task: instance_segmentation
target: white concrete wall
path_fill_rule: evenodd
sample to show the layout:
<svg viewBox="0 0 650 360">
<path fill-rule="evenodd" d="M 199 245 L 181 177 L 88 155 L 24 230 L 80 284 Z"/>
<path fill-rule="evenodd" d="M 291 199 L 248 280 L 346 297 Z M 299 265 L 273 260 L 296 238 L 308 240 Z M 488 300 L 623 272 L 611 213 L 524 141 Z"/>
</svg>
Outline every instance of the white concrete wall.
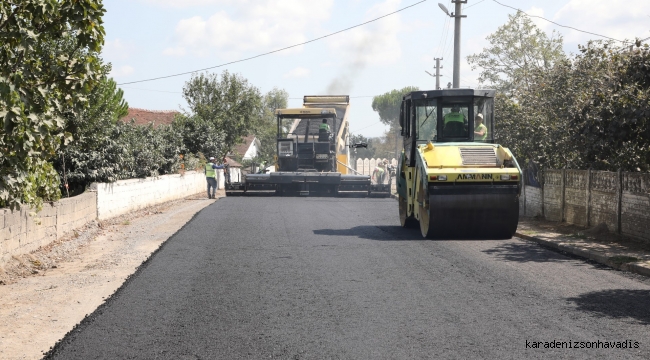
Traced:
<svg viewBox="0 0 650 360">
<path fill-rule="evenodd" d="M 188 171 L 183 175 L 176 174 L 142 179 L 135 179 L 123 180 L 112 183 L 92 183 L 91 189 L 97 191 L 97 217 L 101 220 L 117 216 L 142 208 L 164 202 L 181 198 L 200 193 L 206 193 L 207 184 L 203 172 Z M 221 170 L 221 180 L 223 175 Z"/>
</svg>

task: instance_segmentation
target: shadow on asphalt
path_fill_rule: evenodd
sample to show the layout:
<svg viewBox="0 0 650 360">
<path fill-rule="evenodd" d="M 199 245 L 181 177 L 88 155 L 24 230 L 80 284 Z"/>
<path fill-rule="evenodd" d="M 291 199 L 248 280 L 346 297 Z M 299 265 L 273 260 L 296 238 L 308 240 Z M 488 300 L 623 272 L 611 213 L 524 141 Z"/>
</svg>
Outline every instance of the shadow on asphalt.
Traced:
<svg viewBox="0 0 650 360">
<path fill-rule="evenodd" d="M 400 226 L 367 226 L 357 226 L 347 229 L 323 229 L 313 230 L 314 235 L 337 236 L 351 236 L 366 239 L 380 241 L 418 241 L 427 240 L 442 241 L 446 240 L 461 241 L 475 241 L 496 240 L 491 238 L 465 237 L 448 237 L 433 239 L 423 239 L 419 227 L 411 228 L 404 228 Z"/>
<path fill-rule="evenodd" d="M 650 295 L 650 290 L 638 290 L 616 289 L 586 293 L 576 297 L 566 299 L 576 305 L 578 310 L 590 313 L 595 316 L 619 319 L 631 318 L 646 325 L 650 325 Z"/>
<path fill-rule="evenodd" d="M 314 235 L 337 236 L 348 236 L 379 241 L 420 241 L 424 240 L 419 230 L 420 229 L 408 228 L 403 228 L 400 226 L 357 226 L 347 229 L 323 229 L 313 230 Z"/>
<path fill-rule="evenodd" d="M 502 260 L 525 263 L 528 262 L 555 262 L 568 261 L 572 260 L 571 258 L 549 250 L 536 244 L 530 243 L 514 243 L 506 243 L 487 250 L 483 250 L 483 252 L 488 254 L 493 255 Z"/>
</svg>

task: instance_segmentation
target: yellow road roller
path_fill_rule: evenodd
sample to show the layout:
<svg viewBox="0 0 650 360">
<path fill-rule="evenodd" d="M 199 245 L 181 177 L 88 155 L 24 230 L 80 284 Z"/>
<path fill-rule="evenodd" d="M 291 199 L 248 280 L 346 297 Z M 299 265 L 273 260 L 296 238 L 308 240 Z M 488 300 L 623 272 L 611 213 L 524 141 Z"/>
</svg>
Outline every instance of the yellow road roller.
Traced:
<svg viewBox="0 0 650 360">
<path fill-rule="evenodd" d="M 403 140 L 403 150 L 397 170 L 397 186 L 400 222 L 403 227 L 419 225 L 422 235 L 427 238 L 455 237 L 510 238 L 516 230 L 519 217 L 519 197 L 522 185 L 522 172 L 515 158 L 510 150 L 496 143 L 494 137 L 494 102 L 495 90 L 475 89 L 443 89 L 445 90 L 414 91 L 404 96 L 400 108 L 400 123 Z"/>
</svg>

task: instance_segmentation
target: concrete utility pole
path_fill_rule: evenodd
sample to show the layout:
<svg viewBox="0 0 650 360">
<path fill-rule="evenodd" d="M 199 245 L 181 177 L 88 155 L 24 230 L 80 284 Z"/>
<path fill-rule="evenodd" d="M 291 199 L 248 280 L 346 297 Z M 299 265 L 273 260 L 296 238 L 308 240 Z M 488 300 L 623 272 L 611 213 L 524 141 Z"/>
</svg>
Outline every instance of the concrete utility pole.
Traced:
<svg viewBox="0 0 650 360">
<path fill-rule="evenodd" d="M 440 65 L 440 61 L 444 59 L 442 58 L 435 58 L 436 62 L 436 76 L 435 74 L 436 80 L 436 90 L 442 89 L 440 87 L 440 69 L 442 69 L 442 66 Z"/>
<path fill-rule="evenodd" d="M 455 19 L 454 44 L 454 53 L 453 84 L 453 88 L 460 88 L 460 73 L 461 51 L 461 18 L 466 17 L 466 16 L 461 14 L 462 10 L 462 4 L 466 4 L 468 0 L 452 0 L 453 3 L 455 3 L 455 11 L 452 15 Z"/>
<path fill-rule="evenodd" d="M 461 53 L 460 49 L 461 43 L 460 44 L 461 36 L 461 18 L 467 17 L 461 14 L 462 10 L 462 4 L 466 4 L 468 0 L 451 0 L 455 5 L 455 11 L 450 14 L 448 10 L 442 3 L 438 3 L 439 7 L 449 16 L 455 19 L 454 44 L 453 76 L 453 88 L 460 88 L 460 67 Z"/>
</svg>

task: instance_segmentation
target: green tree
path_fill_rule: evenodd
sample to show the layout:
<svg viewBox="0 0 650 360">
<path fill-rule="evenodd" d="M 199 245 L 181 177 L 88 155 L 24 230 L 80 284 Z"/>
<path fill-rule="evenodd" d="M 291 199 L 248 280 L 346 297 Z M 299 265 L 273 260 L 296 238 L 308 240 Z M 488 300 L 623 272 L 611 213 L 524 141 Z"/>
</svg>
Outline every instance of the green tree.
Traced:
<svg viewBox="0 0 650 360">
<path fill-rule="evenodd" d="M 364 143 L 368 145 L 366 148 L 355 148 L 351 149 L 351 154 L 355 161 L 357 159 L 374 158 L 375 150 L 373 145 L 376 138 L 368 138 L 362 135 L 351 134 L 350 139 L 350 144 L 355 144 Z M 353 168 L 356 164 L 352 164 Z"/>
<path fill-rule="evenodd" d="M 111 140 L 117 121 L 128 114 L 128 105 L 123 98 L 123 91 L 117 87 L 115 81 L 104 75 L 97 85 L 93 88 L 88 96 L 88 102 L 77 104 L 77 109 L 70 109 L 63 114 L 65 118 L 65 131 L 70 134 L 73 140 L 62 146 L 58 153 L 54 166 L 61 179 L 61 189 L 68 195 L 82 193 L 90 183 L 101 181 L 113 181 L 119 178 L 117 165 L 120 160 L 113 157 L 109 150 L 114 149 L 115 144 Z M 105 75 L 110 71 L 110 65 L 102 67 Z"/>
<path fill-rule="evenodd" d="M 213 156 L 222 159 L 221 154 L 228 153 L 224 146 L 224 134 L 218 130 L 215 124 L 196 115 L 178 114 L 174 120 L 172 126 L 182 139 L 183 145 L 183 154 L 203 154 L 208 157 Z"/>
<path fill-rule="evenodd" d="M 549 70 L 538 69 L 531 72 L 530 80 L 532 85 L 529 89 L 520 92 L 516 101 L 501 94 L 497 96 L 495 110 L 497 114 L 496 134 L 500 143 L 512 148 L 519 159 L 536 161 L 546 168 L 563 168 L 608 170 L 615 171 L 620 168 L 627 171 L 650 171 L 650 121 L 647 114 L 650 114 L 650 78 L 647 71 L 650 67 L 650 52 L 647 45 L 638 44 L 633 52 L 611 49 L 611 43 L 597 41 L 580 48 L 581 52 L 570 60 L 559 61 Z"/>
<path fill-rule="evenodd" d="M 262 112 L 262 96 L 257 88 L 249 84 L 247 80 L 240 75 L 224 71 L 221 75 L 206 73 L 195 75 L 184 85 L 183 95 L 188 104 L 192 115 L 214 126 L 210 131 L 215 131 L 222 140 L 221 146 L 215 155 L 220 159 L 224 156 L 247 135 L 253 130 L 258 123 Z"/>
<path fill-rule="evenodd" d="M 87 0 L 69 1 L 40 0 L 0 1 L 0 123 L 0 207 L 16 208 L 22 203 L 39 207 L 43 200 L 55 200 L 60 196 L 58 177 L 50 161 L 55 154 L 65 135 L 64 131 L 65 121 L 61 115 L 65 110 L 85 101 L 85 96 L 101 76 L 100 60 L 97 55 L 104 41 L 102 18 L 105 11 L 100 1 Z M 74 43 L 74 48 L 68 52 L 47 51 L 60 43 Z"/>
<path fill-rule="evenodd" d="M 377 152 L 376 155 L 383 158 L 397 157 L 401 146 L 399 118 L 400 114 L 400 107 L 403 97 L 410 92 L 420 90 L 416 87 L 409 86 L 398 90 L 396 89 L 381 95 L 373 97 L 372 106 L 373 110 L 378 113 L 382 123 L 389 125 L 389 129 L 382 140 L 383 145 L 381 151 Z"/>
<path fill-rule="evenodd" d="M 487 37 L 490 46 L 486 48 L 480 53 L 468 56 L 467 58 L 472 70 L 480 69 L 479 82 L 488 84 L 498 90 L 511 94 L 523 89 L 529 89 L 532 81 L 532 72 L 539 69 L 550 70 L 554 64 L 566 58 L 562 49 L 563 38 L 559 33 L 553 31 L 550 37 L 533 23 L 528 16 L 518 11 L 515 15 L 509 15 L 509 21 Z"/>
<path fill-rule="evenodd" d="M 626 171 L 650 171 L 650 49 L 647 44 L 643 45 L 637 40 L 633 51 L 612 48 L 613 42 L 594 41 L 580 48 L 580 53 L 567 71 L 571 72 L 572 84 L 569 88 L 573 96 L 566 100 L 568 126 L 571 130 L 571 140 L 575 145 L 580 161 L 579 167 L 615 171 L 620 168 Z"/>
<path fill-rule="evenodd" d="M 263 161 L 271 165 L 276 154 L 277 138 L 277 122 L 275 114 L 275 109 L 283 109 L 288 107 L 288 102 L 289 94 L 283 89 L 274 88 L 264 95 L 263 102 L 263 110 L 259 122 L 255 127 L 254 132 L 256 136 L 260 141 L 261 147 L 258 152 L 257 158 L 255 162 L 260 163 Z"/>
<path fill-rule="evenodd" d="M 128 103 L 123 99 L 124 91 L 118 88 L 114 80 L 104 75 L 96 86 L 90 92 L 87 103 L 79 104 L 77 110 L 64 112 L 64 117 L 66 118 L 65 131 L 71 134 L 74 141 L 72 143 L 80 149 L 85 150 L 96 149 L 98 144 L 112 131 L 112 127 L 116 124 L 118 120 L 128 115 Z M 108 74 L 111 68 L 109 64 L 103 68 L 103 73 Z"/>
<path fill-rule="evenodd" d="M 409 86 L 399 90 L 395 89 L 381 95 L 373 97 L 372 105 L 372 109 L 377 112 L 382 123 L 390 126 L 390 131 L 399 131 L 400 126 L 399 123 L 400 107 L 403 97 L 410 92 L 420 90 L 416 87 Z"/>
</svg>

